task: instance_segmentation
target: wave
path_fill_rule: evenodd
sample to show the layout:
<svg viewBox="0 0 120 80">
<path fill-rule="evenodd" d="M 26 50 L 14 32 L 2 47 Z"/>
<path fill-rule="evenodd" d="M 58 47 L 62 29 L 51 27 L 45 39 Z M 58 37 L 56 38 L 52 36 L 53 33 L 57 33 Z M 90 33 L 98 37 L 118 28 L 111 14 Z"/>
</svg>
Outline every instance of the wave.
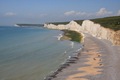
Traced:
<svg viewBox="0 0 120 80">
<path fill-rule="evenodd" d="M 57 35 L 59 36 L 55 36 L 53 37 L 57 37 L 58 40 L 62 39 L 60 38 L 64 36 L 61 34 Z"/>
</svg>

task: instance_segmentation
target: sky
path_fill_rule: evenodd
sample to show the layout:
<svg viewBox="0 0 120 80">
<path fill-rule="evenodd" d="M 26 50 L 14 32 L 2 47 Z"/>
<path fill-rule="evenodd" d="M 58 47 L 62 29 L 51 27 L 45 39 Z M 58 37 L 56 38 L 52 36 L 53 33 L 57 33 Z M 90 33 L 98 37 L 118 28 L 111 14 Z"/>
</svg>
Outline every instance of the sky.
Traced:
<svg viewBox="0 0 120 80">
<path fill-rule="evenodd" d="M 17 23 L 22 23 L 39 24 L 49 22 L 59 22 L 75 20 L 87 19 L 98 18 L 110 16 L 119 16 L 120 14 L 120 0 L 0 0 L 0 25 L 13 25 Z"/>
</svg>

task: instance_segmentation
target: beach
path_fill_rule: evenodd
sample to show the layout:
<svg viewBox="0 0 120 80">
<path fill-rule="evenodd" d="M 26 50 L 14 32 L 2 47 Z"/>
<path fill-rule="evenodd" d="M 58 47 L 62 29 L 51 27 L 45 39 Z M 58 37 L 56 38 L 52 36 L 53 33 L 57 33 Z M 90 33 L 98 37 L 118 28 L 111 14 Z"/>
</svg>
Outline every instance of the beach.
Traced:
<svg viewBox="0 0 120 80">
<path fill-rule="evenodd" d="M 51 79 L 53 80 L 119 80 L 120 78 L 120 65 L 118 64 L 120 60 L 120 46 L 116 46 L 112 45 L 112 43 L 110 41 L 106 40 L 99 39 L 90 35 L 91 34 L 85 33 L 83 34 L 85 35 L 84 42 L 83 47 L 84 47 L 80 53 L 78 61 L 75 63 L 70 64 L 70 66 L 68 66 L 68 67 L 64 69 L 56 75 L 56 78 Z"/>
</svg>

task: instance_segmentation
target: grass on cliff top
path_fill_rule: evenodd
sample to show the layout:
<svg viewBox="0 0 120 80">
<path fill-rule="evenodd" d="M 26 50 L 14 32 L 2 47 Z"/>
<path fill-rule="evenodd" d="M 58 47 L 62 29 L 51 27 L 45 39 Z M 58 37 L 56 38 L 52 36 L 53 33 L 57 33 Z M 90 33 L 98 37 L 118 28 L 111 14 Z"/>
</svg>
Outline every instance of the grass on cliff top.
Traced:
<svg viewBox="0 0 120 80">
<path fill-rule="evenodd" d="M 51 22 L 51 24 L 57 25 L 61 24 L 65 25 L 70 23 L 68 22 Z"/>
<path fill-rule="evenodd" d="M 99 24 L 104 27 L 107 28 L 109 28 L 115 31 L 120 30 L 120 16 L 115 16 L 113 17 L 109 17 L 96 19 L 91 19 L 91 21 L 92 21 Z"/>
<path fill-rule="evenodd" d="M 68 22 L 51 22 L 51 24 L 57 25 L 61 24 L 65 25 L 70 23 Z M 82 25 L 83 20 L 73 20 L 76 22 L 81 25 Z M 48 22 L 48 24 L 49 24 L 49 23 Z"/>
<path fill-rule="evenodd" d="M 115 31 L 120 30 L 120 16 L 115 16 L 111 17 L 107 17 L 103 18 L 91 19 L 89 19 L 95 23 L 97 23 L 106 28 L 107 28 L 111 29 Z M 77 23 L 81 25 L 83 21 L 84 20 L 76 20 Z"/>
<path fill-rule="evenodd" d="M 61 30 L 64 32 L 63 35 L 64 36 L 68 37 L 68 39 L 69 37 L 71 41 L 80 42 L 82 41 L 82 35 L 79 33 L 75 31 L 67 30 Z"/>
<path fill-rule="evenodd" d="M 94 19 L 89 19 L 92 21 L 99 24 L 104 27 L 107 28 L 111 29 L 115 31 L 120 30 L 120 16 L 115 16 L 111 17 L 100 18 Z M 70 23 L 68 22 L 53 22 L 51 23 L 56 25 L 61 24 L 65 24 L 63 25 Z M 82 22 L 85 20 L 73 20 L 75 21 L 79 24 L 82 25 Z"/>
</svg>

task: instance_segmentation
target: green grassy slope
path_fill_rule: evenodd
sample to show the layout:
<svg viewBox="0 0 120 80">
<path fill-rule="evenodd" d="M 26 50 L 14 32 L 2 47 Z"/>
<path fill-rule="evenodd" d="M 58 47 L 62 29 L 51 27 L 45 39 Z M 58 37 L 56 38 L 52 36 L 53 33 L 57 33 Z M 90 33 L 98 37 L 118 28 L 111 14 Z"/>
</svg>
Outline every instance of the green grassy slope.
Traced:
<svg viewBox="0 0 120 80">
<path fill-rule="evenodd" d="M 82 38 L 82 35 L 79 33 L 75 31 L 67 30 L 61 30 L 64 32 L 64 36 L 65 36 L 69 37 L 71 41 L 80 42 L 81 42 Z"/>
<path fill-rule="evenodd" d="M 109 17 L 96 19 L 92 19 L 90 20 L 96 23 L 98 23 L 102 26 L 106 28 L 109 28 L 116 31 L 119 30 L 120 30 L 120 16 L 115 16 L 113 17 Z"/>
</svg>

